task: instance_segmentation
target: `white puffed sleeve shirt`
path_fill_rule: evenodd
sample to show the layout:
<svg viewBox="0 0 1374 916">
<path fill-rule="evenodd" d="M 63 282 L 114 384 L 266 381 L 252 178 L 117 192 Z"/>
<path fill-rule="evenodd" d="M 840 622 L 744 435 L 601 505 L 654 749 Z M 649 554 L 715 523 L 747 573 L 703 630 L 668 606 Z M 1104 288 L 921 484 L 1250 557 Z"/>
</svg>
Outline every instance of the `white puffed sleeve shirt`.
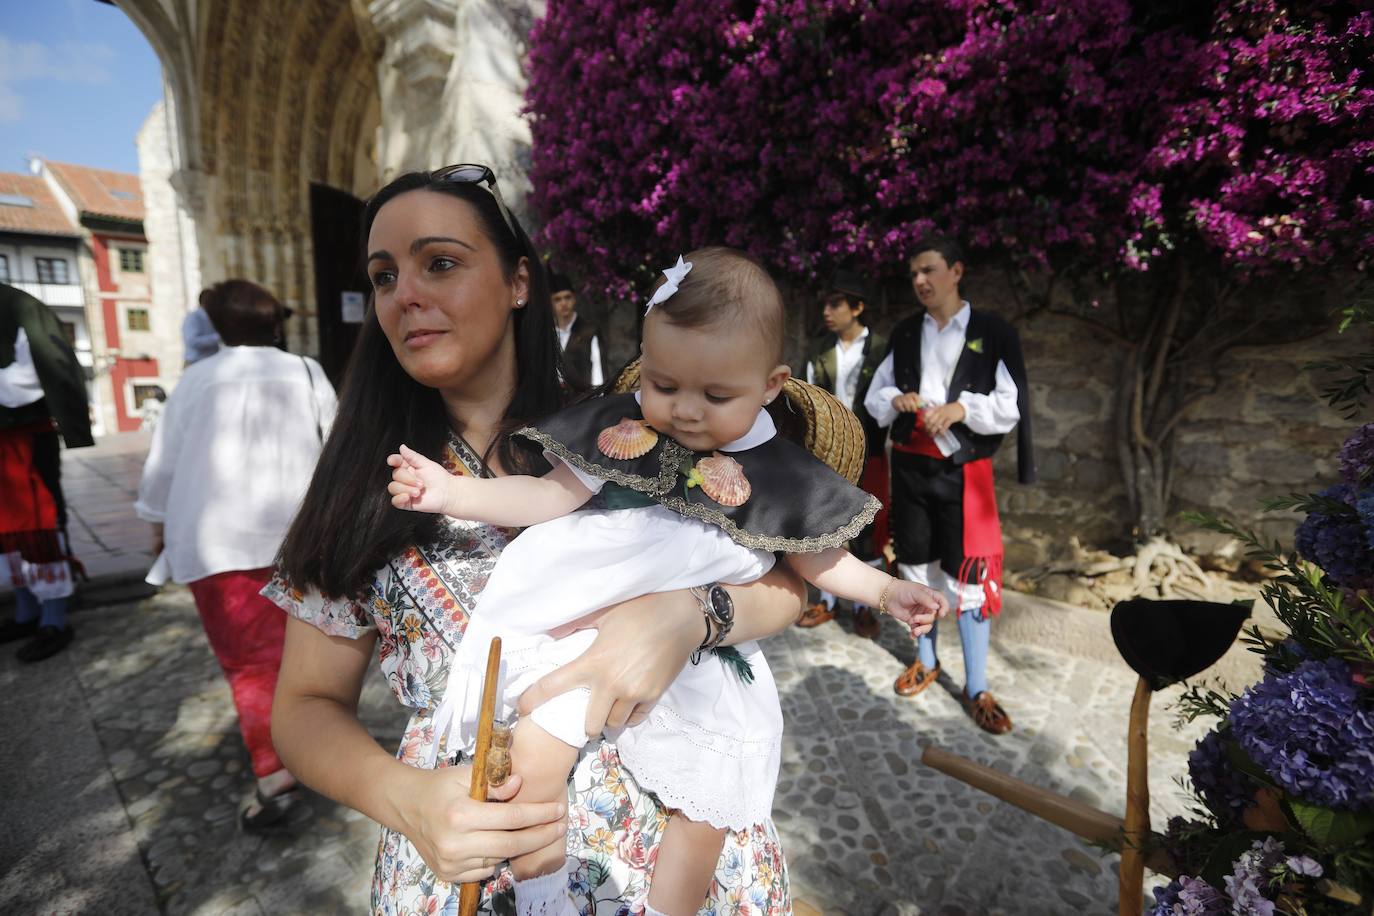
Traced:
<svg viewBox="0 0 1374 916">
<path fill-rule="evenodd" d="M 144 466 L 135 509 L 140 518 L 164 525 L 165 549 L 147 577 L 155 585 L 170 579 L 184 584 L 226 571 L 258 569 L 270 566 L 311 480 L 321 450 L 320 431 L 327 435 L 336 411 L 336 395 L 322 368 L 313 360 L 268 347 L 229 347 L 188 367 L 166 404 Z"/>
<path fill-rule="evenodd" d="M 971 309 L 967 301 L 942 329 L 928 313 L 923 318 L 921 345 L 922 370 L 919 391 L 922 401 L 933 406 L 948 403 L 950 382 L 966 340 Z M 965 410 L 964 424 L 974 433 L 986 435 L 1003 434 L 1013 429 L 1020 418 L 1017 402 L 1018 389 L 1003 360 L 999 360 L 996 367 L 994 391 L 984 394 L 965 391 L 956 400 Z M 865 408 L 880 426 L 889 426 L 898 414 L 891 401 L 904 392 L 896 385 L 893 353 L 889 353 L 877 369 L 864 402 Z M 942 443 L 941 451 L 951 455 Z"/>
</svg>

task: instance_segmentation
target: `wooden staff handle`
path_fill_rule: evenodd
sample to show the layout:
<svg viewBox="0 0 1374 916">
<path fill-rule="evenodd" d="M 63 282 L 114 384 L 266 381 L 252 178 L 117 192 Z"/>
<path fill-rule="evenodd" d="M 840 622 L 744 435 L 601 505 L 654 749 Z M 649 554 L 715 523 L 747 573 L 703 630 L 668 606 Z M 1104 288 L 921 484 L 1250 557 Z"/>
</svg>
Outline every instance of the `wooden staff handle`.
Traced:
<svg viewBox="0 0 1374 916">
<path fill-rule="evenodd" d="M 497 637 L 492 639 L 487 660 L 470 784 L 470 798 L 477 801 L 486 801 L 488 785 L 486 764 L 494 722 L 496 700 L 498 691 L 501 651 L 501 639 Z M 481 882 L 464 882 L 460 887 L 459 916 L 474 916 L 480 903 Z"/>
<path fill-rule="evenodd" d="M 1151 834 L 1149 810 L 1148 763 L 1148 715 L 1152 692 L 1148 683 L 1143 677 L 1138 679 L 1129 714 L 1127 784 L 1125 822 L 1119 874 L 1118 916 L 1141 916 L 1143 910 L 1144 848 Z"/>
</svg>

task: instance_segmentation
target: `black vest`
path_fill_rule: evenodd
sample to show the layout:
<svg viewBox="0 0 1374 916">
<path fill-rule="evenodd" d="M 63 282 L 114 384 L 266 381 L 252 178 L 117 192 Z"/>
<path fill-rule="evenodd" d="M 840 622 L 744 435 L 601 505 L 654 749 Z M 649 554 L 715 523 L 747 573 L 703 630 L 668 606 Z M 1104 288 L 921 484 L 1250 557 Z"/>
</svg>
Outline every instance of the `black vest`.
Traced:
<svg viewBox="0 0 1374 916">
<path fill-rule="evenodd" d="M 971 310 L 965 342 L 949 385 L 948 400 L 954 402 L 963 391 L 986 395 L 996 388 L 996 366 L 1003 361 L 1018 389 L 1018 479 L 1023 483 L 1034 482 L 1036 475 L 1032 448 L 1029 391 L 1019 337 L 1011 325 L 995 315 L 978 310 Z M 924 312 L 903 319 L 891 334 L 895 384 L 904 392 L 919 392 L 921 377 L 921 341 Z M 1004 434 L 976 434 L 961 422 L 950 428 L 961 446 L 950 458 L 957 465 L 993 456 L 1001 445 Z M 891 425 L 893 442 L 907 442 L 915 427 L 915 413 L 900 413 Z"/>
<path fill-rule="evenodd" d="M 882 429 L 871 416 L 863 404 L 869 390 L 874 374 L 888 352 L 887 340 L 870 329 L 868 336 L 864 339 L 862 361 L 853 401 L 853 410 L 864 430 L 869 458 L 884 454 L 884 434 Z M 836 375 L 838 355 L 836 351 L 837 336 L 829 333 L 813 346 L 809 363 L 814 384 L 833 394 L 836 389 Z"/>
<path fill-rule="evenodd" d="M 599 337 L 598 329 L 589 322 L 577 315 L 572 324 L 567 344 L 562 353 L 562 371 L 564 380 L 569 387 L 578 390 L 585 390 L 591 387 L 592 369 L 592 340 Z M 602 377 L 605 381 L 604 357 Z"/>
</svg>

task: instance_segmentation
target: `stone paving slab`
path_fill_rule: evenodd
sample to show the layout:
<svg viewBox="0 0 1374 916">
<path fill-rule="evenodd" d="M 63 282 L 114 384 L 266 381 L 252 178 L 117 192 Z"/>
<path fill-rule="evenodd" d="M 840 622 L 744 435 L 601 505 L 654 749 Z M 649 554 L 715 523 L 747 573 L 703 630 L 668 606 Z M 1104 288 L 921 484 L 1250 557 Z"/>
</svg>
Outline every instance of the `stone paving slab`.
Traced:
<svg viewBox="0 0 1374 916">
<path fill-rule="evenodd" d="M 920 749 L 930 743 L 1119 814 L 1123 807 L 1126 716 L 1135 677 L 1123 666 L 1030 645 L 993 644 L 992 684 L 1018 725 L 1011 735 L 996 739 L 975 729 L 953 695 L 963 683 L 956 629 L 940 634 L 946 677 L 920 697 L 905 700 L 891 693 L 891 681 L 912 656 L 911 642 L 890 622 L 877 643 L 859 639 L 840 621 L 810 630 L 792 629 L 768 641 L 768 650 L 782 696 L 788 731 L 775 811 L 798 897 L 828 914 L 1058 914 L 1114 911 L 1117 858 L 919 763 Z M 377 825 L 316 795 L 293 814 L 289 828 L 263 838 L 242 835 L 235 828 L 235 807 L 248 792 L 249 774 L 228 691 L 206 643 L 188 592 L 174 587 L 150 599 L 76 614 L 77 640 L 67 652 L 39 665 L 20 667 L 7 652 L 0 656 L 0 684 L 10 698 L 0 714 L 7 738 L 0 756 L 8 789 L 0 841 L 0 912 L 363 913 L 377 836 Z M 1186 752 L 1203 730 L 1199 724 L 1175 734 L 1166 695 L 1156 698 L 1152 726 L 1152 816 L 1157 824 L 1187 807 L 1174 780 L 1185 772 Z M 361 707 L 365 725 L 387 748 L 395 746 L 406 718 L 374 670 L 366 681 Z"/>
</svg>

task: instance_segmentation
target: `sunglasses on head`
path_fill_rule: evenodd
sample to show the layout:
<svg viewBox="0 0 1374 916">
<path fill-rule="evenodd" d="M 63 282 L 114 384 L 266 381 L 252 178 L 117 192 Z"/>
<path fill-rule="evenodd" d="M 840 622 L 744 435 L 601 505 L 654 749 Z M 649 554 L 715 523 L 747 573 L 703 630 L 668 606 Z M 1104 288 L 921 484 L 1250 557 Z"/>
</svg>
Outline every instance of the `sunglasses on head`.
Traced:
<svg viewBox="0 0 1374 916">
<path fill-rule="evenodd" d="M 475 184 L 484 188 L 492 195 L 503 218 L 512 235 L 519 238 L 513 217 L 503 201 L 494 172 L 488 166 L 480 164 L 465 163 L 446 166 L 431 173 L 431 179 L 436 182 L 450 182 L 460 184 Z"/>
</svg>

